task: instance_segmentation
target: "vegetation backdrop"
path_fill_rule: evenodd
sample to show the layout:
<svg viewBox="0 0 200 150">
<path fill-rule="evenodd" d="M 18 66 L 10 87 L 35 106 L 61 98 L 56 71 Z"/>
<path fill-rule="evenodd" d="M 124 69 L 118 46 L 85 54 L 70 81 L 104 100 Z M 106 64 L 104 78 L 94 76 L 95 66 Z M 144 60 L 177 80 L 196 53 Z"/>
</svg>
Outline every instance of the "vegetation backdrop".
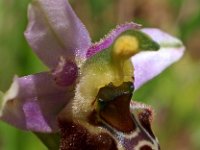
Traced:
<svg viewBox="0 0 200 150">
<path fill-rule="evenodd" d="M 109 0 L 70 0 L 71 4 L 89 31 L 94 41 L 98 40 L 108 32 L 113 27 L 117 24 L 129 21 L 134 21 L 143 24 L 144 27 L 153 27 L 160 28 L 182 39 L 187 48 L 185 55 L 180 61 L 169 68 L 156 78 L 134 93 L 134 99 L 138 101 L 142 101 L 152 106 L 155 111 L 155 115 L 153 123 L 153 127 L 163 150 L 199 150 L 200 148 L 200 85 L 200 1 L 198 0 Z M 10 84 L 14 75 L 22 76 L 48 70 L 40 61 L 32 51 L 25 40 L 23 33 L 27 24 L 27 6 L 30 0 L 0 0 L 0 89 L 6 92 Z M 32 133 L 21 131 L 3 122 L 0 122 L 0 150 L 44 150 L 46 149 Z"/>
</svg>

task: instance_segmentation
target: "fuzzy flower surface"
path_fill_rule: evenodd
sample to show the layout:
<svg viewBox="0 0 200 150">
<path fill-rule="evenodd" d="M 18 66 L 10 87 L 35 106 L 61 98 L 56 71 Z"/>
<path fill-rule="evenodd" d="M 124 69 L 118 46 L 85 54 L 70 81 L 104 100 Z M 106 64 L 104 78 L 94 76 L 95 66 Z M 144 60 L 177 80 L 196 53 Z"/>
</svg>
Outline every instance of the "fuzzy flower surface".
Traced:
<svg viewBox="0 0 200 150">
<path fill-rule="evenodd" d="M 132 22 L 123 24 L 118 26 L 109 33 L 103 39 L 96 43 L 92 43 L 88 31 L 76 15 L 67 0 L 35 0 L 29 5 L 28 12 L 29 23 L 25 32 L 25 36 L 32 49 L 49 69 L 50 71 L 22 77 L 15 77 L 10 89 L 6 92 L 1 94 L 0 119 L 18 128 L 34 132 L 47 133 L 60 133 L 60 138 L 59 149 L 63 150 L 72 149 L 105 149 L 144 150 L 159 149 L 159 144 L 151 129 L 152 112 L 150 107 L 131 100 L 133 91 L 138 89 L 145 83 L 159 74 L 166 68 L 181 58 L 184 52 L 184 47 L 181 41 L 174 37 L 158 29 L 152 28 L 143 28 L 139 25 Z"/>
</svg>

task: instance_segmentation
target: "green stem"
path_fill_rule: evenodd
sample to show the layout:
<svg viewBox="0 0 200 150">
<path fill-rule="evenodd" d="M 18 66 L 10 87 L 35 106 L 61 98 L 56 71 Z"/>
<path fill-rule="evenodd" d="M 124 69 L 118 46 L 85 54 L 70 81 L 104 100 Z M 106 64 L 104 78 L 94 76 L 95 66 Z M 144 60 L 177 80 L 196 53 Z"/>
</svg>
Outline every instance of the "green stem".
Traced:
<svg viewBox="0 0 200 150">
<path fill-rule="evenodd" d="M 60 138 L 60 134 L 58 133 L 42 133 L 34 132 L 34 133 L 43 143 L 49 150 L 58 150 L 59 148 Z"/>
</svg>

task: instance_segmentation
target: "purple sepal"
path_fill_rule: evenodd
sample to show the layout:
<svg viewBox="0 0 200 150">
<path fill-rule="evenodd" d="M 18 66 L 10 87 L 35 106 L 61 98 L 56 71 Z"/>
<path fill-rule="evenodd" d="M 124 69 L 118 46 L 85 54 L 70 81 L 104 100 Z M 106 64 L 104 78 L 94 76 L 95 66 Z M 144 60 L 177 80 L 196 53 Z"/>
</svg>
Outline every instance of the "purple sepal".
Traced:
<svg viewBox="0 0 200 150">
<path fill-rule="evenodd" d="M 10 124 L 14 125 L 16 127 L 24 130 L 28 130 L 38 132 L 55 132 L 58 130 L 57 121 L 57 116 L 58 114 L 70 100 L 74 94 L 73 89 L 75 88 L 72 86 L 69 88 L 63 88 L 56 85 L 52 76 L 50 73 L 45 72 L 39 74 L 26 76 L 21 78 L 15 78 L 13 83 L 10 89 L 5 94 L 3 98 L 3 105 L 1 117 L 1 120 L 3 120 Z"/>
</svg>

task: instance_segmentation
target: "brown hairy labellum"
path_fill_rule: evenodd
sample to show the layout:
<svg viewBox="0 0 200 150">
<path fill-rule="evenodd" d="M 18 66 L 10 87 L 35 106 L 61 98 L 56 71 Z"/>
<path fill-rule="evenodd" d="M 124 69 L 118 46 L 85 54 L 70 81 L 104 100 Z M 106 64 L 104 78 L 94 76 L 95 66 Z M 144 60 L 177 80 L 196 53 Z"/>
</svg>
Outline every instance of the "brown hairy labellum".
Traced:
<svg viewBox="0 0 200 150">
<path fill-rule="evenodd" d="M 116 86 L 111 83 L 104 87 L 100 88 L 95 100 L 91 102 L 90 107 L 94 108 L 85 119 L 75 118 L 70 119 L 72 120 L 59 119 L 60 131 L 61 133 L 60 150 L 160 150 L 158 142 L 151 129 L 152 111 L 149 107 L 142 106 L 138 103 L 131 103 L 132 107 L 130 109 L 130 104 L 134 87 L 131 82 L 123 82 L 120 86 Z"/>
<path fill-rule="evenodd" d="M 60 146 L 60 150 L 117 150 L 117 147 L 115 142 L 113 139 L 109 134 L 103 133 L 97 135 L 93 134 L 90 133 L 87 129 L 80 125 L 72 122 L 62 121 L 59 122 L 60 126 L 61 137 Z"/>
</svg>

